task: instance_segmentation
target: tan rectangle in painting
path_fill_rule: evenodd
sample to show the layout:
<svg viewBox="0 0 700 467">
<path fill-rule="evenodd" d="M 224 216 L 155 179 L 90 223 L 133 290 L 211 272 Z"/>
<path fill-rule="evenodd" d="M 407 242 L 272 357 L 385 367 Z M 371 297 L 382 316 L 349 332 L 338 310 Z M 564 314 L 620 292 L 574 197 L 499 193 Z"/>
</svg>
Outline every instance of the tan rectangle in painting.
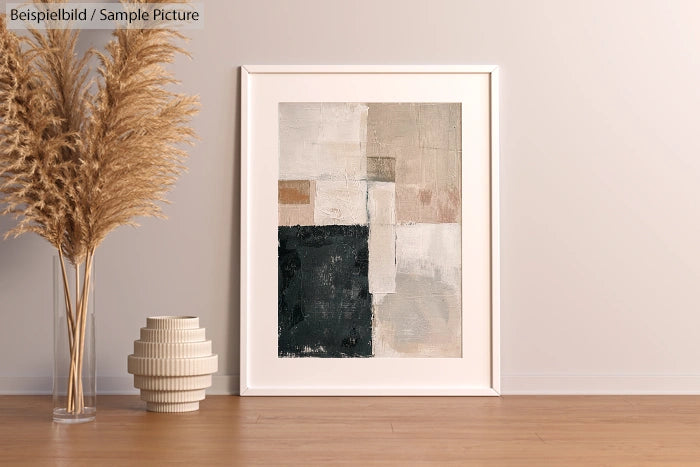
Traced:
<svg viewBox="0 0 700 467">
<path fill-rule="evenodd" d="M 367 124 L 367 155 L 373 158 L 395 158 L 396 206 L 397 223 L 461 223 L 461 103 L 369 103 L 368 107 Z"/>
<path fill-rule="evenodd" d="M 315 181 L 300 180 L 298 181 L 292 181 L 291 186 L 289 181 L 278 181 L 278 226 L 307 225 L 314 225 L 315 189 Z M 307 199 L 307 202 L 303 204 L 295 204 L 283 202 L 283 198 L 287 201 L 292 200 Z M 285 186 L 285 194 L 281 193 Z M 303 197 L 306 192 L 306 198 Z"/>
<path fill-rule="evenodd" d="M 310 180 L 278 180 L 278 200 L 279 204 L 310 204 Z"/>
</svg>

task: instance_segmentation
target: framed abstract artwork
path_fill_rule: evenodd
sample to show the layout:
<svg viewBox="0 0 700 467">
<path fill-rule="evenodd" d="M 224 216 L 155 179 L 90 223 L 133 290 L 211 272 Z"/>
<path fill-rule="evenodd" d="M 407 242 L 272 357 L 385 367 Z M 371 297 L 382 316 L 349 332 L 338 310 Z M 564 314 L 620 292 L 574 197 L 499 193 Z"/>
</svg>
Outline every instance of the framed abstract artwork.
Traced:
<svg viewBox="0 0 700 467">
<path fill-rule="evenodd" d="M 241 72 L 241 395 L 498 395 L 500 391 L 499 314 L 498 133 L 498 74 L 495 66 L 244 66 Z"/>
</svg>

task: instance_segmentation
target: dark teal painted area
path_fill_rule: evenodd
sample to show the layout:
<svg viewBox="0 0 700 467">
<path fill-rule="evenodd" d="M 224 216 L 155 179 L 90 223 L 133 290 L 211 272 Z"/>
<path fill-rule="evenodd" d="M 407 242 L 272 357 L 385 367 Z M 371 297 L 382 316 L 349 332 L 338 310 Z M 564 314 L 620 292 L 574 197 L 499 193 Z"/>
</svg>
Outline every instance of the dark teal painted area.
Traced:
<svg viewBox="0 0 700 467">
<path fill-rule="evenodd" d="M 278 226 L 278 357 L 319 357 L 323 358 L 372 357 L 372 321 L 371 298 L 368 285 L 368 226 L 352 225 L 331 225 L 327 226 Z"/>
</svg>

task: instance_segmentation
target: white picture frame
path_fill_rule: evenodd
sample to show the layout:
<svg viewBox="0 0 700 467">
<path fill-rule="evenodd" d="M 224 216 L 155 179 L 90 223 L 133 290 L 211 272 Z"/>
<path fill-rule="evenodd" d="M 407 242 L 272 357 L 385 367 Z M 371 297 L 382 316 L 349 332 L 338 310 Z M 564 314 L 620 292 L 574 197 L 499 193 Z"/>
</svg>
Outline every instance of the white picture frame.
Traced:
<svg viewBox="0 0 700 467">
<path fill-rule="evenodd" d="M 241 217 L 240 324 L 240 394 L 244 396 L 299 395 L 391 395 L 500 396 L 499 167 L 498 66 L 281 66 L 257 65 L 241 67 Z M 462 226 L 462 291 L 462 358 L 279 358 L 277 354 L 277 209 L 278 139 L 277 106 L 281 102 L 462 102 Z"/>
</svg>

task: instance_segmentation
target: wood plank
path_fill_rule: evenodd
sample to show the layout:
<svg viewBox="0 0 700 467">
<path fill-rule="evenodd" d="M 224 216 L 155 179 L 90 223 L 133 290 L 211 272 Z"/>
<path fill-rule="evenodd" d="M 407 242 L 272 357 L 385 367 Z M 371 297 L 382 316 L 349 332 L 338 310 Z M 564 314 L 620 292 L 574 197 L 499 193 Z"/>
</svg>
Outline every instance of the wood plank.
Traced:
<svg viewBox="0 0 700 467">
<path fill-rule="evenodd" d="M 613 465 L 691 464 L 700 462 L 700 396 L 507 396 L 499 398 L 415 397 L 259 397 L 211 396 L 202 402 L 200 412 L 181 414 L 149 414 L 137 396 L 101 396 L 98 400 L 98 417 L 94 423 L 71 426 L 54 424 L 51 420 L 51 398 L 44 396 L 0 396 L 0 462 L 4 465 L 172 465 L 466 465 Z"/>
</svg>

